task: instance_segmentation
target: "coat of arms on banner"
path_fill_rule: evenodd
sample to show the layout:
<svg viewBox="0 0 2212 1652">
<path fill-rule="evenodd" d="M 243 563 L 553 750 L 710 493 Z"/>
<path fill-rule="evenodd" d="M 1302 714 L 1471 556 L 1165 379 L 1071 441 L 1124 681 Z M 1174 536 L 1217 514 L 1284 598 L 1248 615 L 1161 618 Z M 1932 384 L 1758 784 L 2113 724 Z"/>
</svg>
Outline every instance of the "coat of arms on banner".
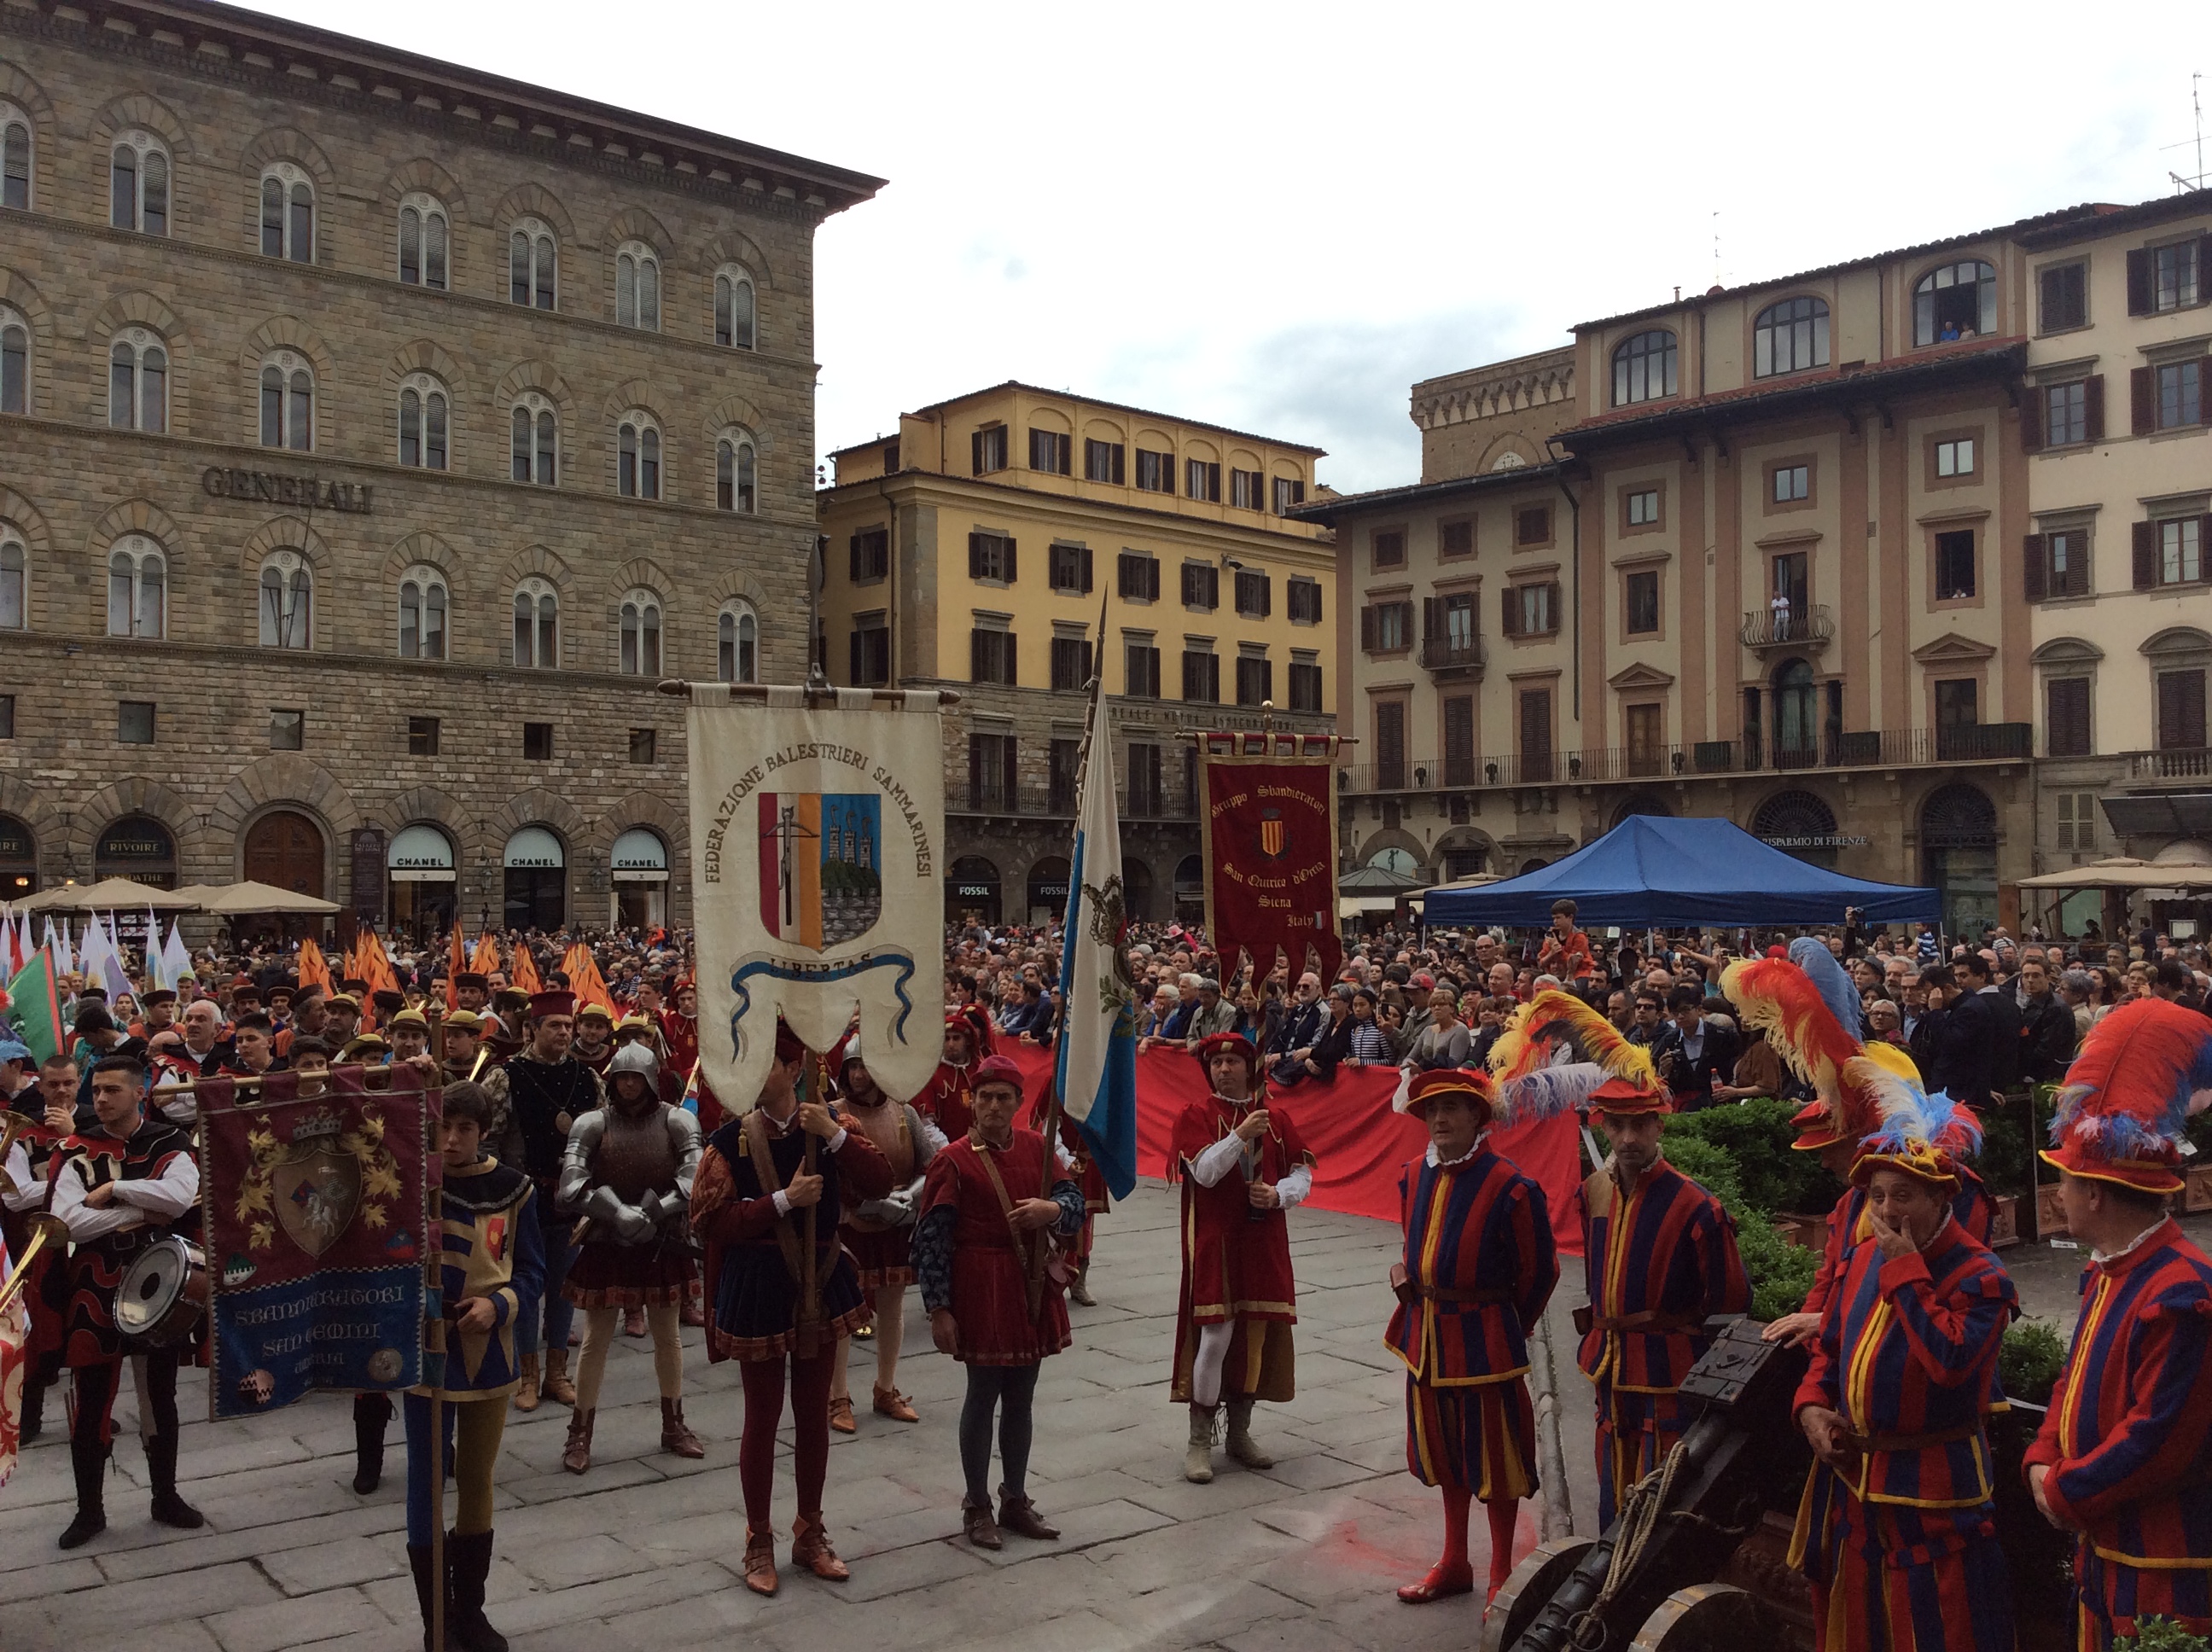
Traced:
<svg viewBox="0 0 2212 1652">
<path fill-rule="evenodd" d="M 1262 811 L 1260 825 L 1260 847 L 1263 856 L 1270 860 L 1281 859 L 1287 849 L 1287 829 L 1279 809 L 1269 808 Z"/>
<path fill-rule="evenodd" d="M 347 1130 L 337 1112 L 318 1109 L 289 1122 L 284 1140 L 265 1116 L 246 1133 L 252 1162 L 239 1187 L 236 1216 L 247 1225 L 249 1248 L 261 1252 L 272 1247 L 278 1230 L 310 1258 L 320 1259 L 346 1232 L 358 1214 L 373 1230 L 387 1224 L 386 1202 L 401 1192 L 397 1163 L 384 1141 L 384 1120 L 365 1109 L 357 1129 Z"/>
<path fill-rule="evenodd" d="M 746 1111 L 767 1073 L 779 1016 L 813 1049 L 826 1050 L 843 1036 L 857 1011 L 871 1071 L 889 1094 L 904 1100 L 926 1086 L 941 1054 L 943 761 L 941 720 L 935 697 L 845 690 L 811 697 L 799 689 L 769 689 L 762 698 L 732 695 L 726 685 L 693 684 L 689 744 L 702 1076 L 730 1111 Z"/>
</svg>

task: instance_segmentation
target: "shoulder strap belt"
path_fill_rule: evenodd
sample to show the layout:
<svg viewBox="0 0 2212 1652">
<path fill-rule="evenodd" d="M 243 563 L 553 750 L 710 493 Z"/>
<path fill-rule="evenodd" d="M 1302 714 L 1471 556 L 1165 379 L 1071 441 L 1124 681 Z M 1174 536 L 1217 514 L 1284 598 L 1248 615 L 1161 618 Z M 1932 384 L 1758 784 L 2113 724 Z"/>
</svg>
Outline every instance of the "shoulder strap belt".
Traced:
<svg viewBox="0 0 2212 1652">
<path fill-rule="evenodd" d="M 1026 1272 L 1033 1260 L 1029 1236 L 1017 1224 L 1013 1206 L 995 1161 L 997 1151 L 971 1136 L 971 1142 L 975 1147 L 975 1156 L 982 1166 L 999 1201 L 1012 1239 L 1014 1249 Z M 1037 1236 L 1039 1242 L 1048 1242 L 1040 1233 Z"/>
<path fill-rule="evenodd" d="M 744 1115 L 742 1128 L 763 1198 L 771 1198 L 784 1187 L 773 1162 L 766 1120 L 757 1106 Z M 773 1225 L 786 1266 L 794 1282 L 804 1281 L 803 1257 L 799 1241 L 788 1218 L 780 1214 Z"/>
<path fill-rule="evenodd" d="M 1979 1421 L 1944 1431 L 1911 1436 L 1873 1436 L 1854 1433 L 1846 1436 L 1862 1454 L 1905 1454 L 1942 1447 L 1975 1438 L 1983 1431 Z"/>
<path fill-rule="evenodd" d="M 1448 1287 L 1421 1285 L 1419 1291 L 1423 1297 L 1447 1304 L 1462 1305 L 1474 1304 L 1506 1304 L 1516 1301 L 1515 1292 L 1506 1288 L 1483 1288 L 1464 1291 Z"/>
<path fill-rule="evenodd" d="M 1650 1334 L 1672 1334 L 1694 1332 L 1703 1328 L 1704 1316 L 1693 1314 L 1667 1313 L 1650 1309 L 1620 1317 L 1598 1315 L 1592 1308 L 1586 1306 L 1574 1310 L 1573 1318 L 1577 1330 L 1584 1335 L 1594 1330 L 1610 1333 L 1637 1333 Z"/>
</svg>

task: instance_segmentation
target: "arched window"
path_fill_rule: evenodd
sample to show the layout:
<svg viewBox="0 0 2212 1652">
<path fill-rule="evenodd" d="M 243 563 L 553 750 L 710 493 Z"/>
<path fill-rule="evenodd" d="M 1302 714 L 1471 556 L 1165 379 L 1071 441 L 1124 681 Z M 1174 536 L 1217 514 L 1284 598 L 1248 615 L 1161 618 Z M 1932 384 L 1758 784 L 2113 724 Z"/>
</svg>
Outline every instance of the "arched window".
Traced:
<svg viewBox="0 0 2212 1652">
<path fill-rule="evenodd" d="M 111 428 L 160 433 L 167 430 L 168 360 L 161 340 L 149 330 L 134 326 L 122 332 L 112 343 L 109 408 Z"/>
<path fill-rule="evenodd" d="M 449 397 L 443 385 L 431 375 L 416 373 L 403 382 L 398 402 L 398 462 L 404 466 L 444 471 L 449 467 Z"/>
<path fill-rule="evenodd" d="M 1993 334 L 1996 327 L 1996 282 L 1995 268 L 1985 261 L 1969 259 L 1942 266 L 1922 277 L 1914 292 L 1915 343 L 1921 346 Z"/>
<path fill-rule="evenodd" d="M 295 352 L 288 350 L 276 352 L 264 360 L 259 380 L 260 441 L 263 446 L 307 452 L 313 447 L 313 380 L 309 362 Z"/>
<path fill-rule="evenodd" d="M 27 554 L 22 539 L 9 524 L 0 523 L 0 631 L 27 629 Z"/>
<path fill-rule="evenodd" d="M 133 131 L 119 136 L 111 155 L 111 226 L 165 237 L 169 226 L 170 164 L 165 148 L 150 133 Z"/>
<path fill-rule="evenodd" d="M 757 462 L 753 440 L 742 432 L 726 433 L 717 443 L 717 507 L 722 510 L 752 514 L 757 509 Z"/>
<path fill-rule="evenodd" d="M 1677 342 L 1672 331 L 1654 329 L 1632 336 L 1613 351 L 1613 405 L 1626 405 L 1674 396 L 1677 389 Z"/>
<path fill-rule="evenodd" d="M 754 283 L 749 274 L 734 265 L 717 273 L 715 279 L 714 309 L 715 343 L 720 346 L 750 349 L 756 348 L 756 297 Z"/>
<path fill-rule="evenodd" d="M 648 414 L 635 410 L 623 414 L 618 430 L 617 485 L 620 497 L 656 500 L 661 496 L 661 436 Z"/>
<path fill-rule="evenodd" d="M 619 614 L 619 670 L 622 674 L 659 677 L 661 668 L 661 606 L 658 595 L 642 588 L 631 590 L 623 597 Z"/>
<path fill-rule="evenodd" d="M 10 104 L 0 103 L 0 208 L 27 210 L 31 203 L 32 128 L 23 112 Z"/>
<path fill-rule="evenodd" d="M 297 550 L 285 550 L 271 552 L 263 562 L 258 581 L 259 643 L 264 647 L 307 649 L 311 645 L 312 573 L 305 557 Z"/>
<path fill-rule="evenodd" d="M 748 684 L 757 681 L 757 620 L 750 605 L 739 600 L 726 605 L 718 617 L 718 681 Z"/>
<path fill-rule="evenodd" d="M 509 297 L 512 303 L 550 311 L 556 307 L 556 255 L 555 238 L 550 228 L 534 217 L 519 220 L 511 229 L 509 243 Z"/>
<path fill-rule="evenodd" d="M 619 325 L 657 331 L 660 326 L 659 272 L 656 254 L 641 242 L 625 242 L 617 254 L 617 320 Z"/>
<path fill-rule="evenodd" d="M 428 194 L 411 192 L 403 197 L 398 216 L 398 276 L 402 284 L 416 284 L 443 291 L 448 287 L 449 221 L 444 205 Z"/>
<path fill-rule="evenodd" d="M 1830 311 L 1825 301 L 1806 295 L 1778 302 L 1759 313 L 1754 325 L 1754 377 L 1775 376 L 1827 366 L 1830 360 Z"/>
<path fill-rule="evenodd" d="M 407 568 L 399 586 L 398 650 L 401 659 L 441 661 L 447 657 L 448 590 L 443 574 L 434 566 L 416 565 Z"/>
<path fill-rule="evenodd" d="M 260 250 L 264 256 L 304 263 L 314 262 L 314 204 L 313 186 L 305 171 L 290 162 L 279 162 L 265 171 L 261 180 Z"/>
<path fill-rule="evenodd" d="M 514 405 L 511 420 L 512 480 L 550 487 L 557 483 L 557 420 L 550 402 L 535 392 L 526 393 Z"/>
<path fill-rule="evenodd" d="M 556 670 L 559 663 L 558 598 L 550 584 L 540 578 L 526 579 L 517 589 L 513 604 L 514 663 L 519 666 Z"/>
<path fill-rule="evenodd" d="M 0 413 L 24 414 L 28 411 L 29 328 L 22 317 L 13 310 L 0 306 Z"/>
<path fill-rule="evenodd" d="M 166 566 L 163 553 L 151 540 L 139 535 L 130 535 L 118 541 L 110 552 L 106 634 L 112 636 L 160 639 L 166 635 Z"/>
</svg>

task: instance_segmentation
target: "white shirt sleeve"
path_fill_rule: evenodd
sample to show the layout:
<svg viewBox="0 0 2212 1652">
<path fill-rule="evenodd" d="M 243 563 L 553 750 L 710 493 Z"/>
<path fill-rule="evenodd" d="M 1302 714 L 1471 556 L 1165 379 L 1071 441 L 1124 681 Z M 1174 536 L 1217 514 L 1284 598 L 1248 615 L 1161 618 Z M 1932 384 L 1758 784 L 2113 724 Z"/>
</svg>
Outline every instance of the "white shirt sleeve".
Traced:
<svg viewBox="0 0 2212 1652">
<path fill-rule="evenodd" d="M 14 1190 L 4 1195 L 4 1203 L 9 1210 L 21 1212 L 37 1209 L 45 1203 L 46 1192 L 46 1184 L 33 1179 L 27 1151 L 19 1141 L 10 1147 L 3 1168 Z"/>
<path fill-rule="evenodd" d="M 1310 1195 L 1312 1181 L 1310 1168 L 1302 1164 L 1289 1172 L 1275 1186 L 1282 1207 L 1285 1209 L 1296 1206 Z"/>
<path fill-rule="evenodd" d="M 1199 1154 L 1191 1163 L 1191 1173 L 1200 1186 L 1210 1187 L 1220 1182 L 1242 1160 L 1245 1145 L 1232 1131 Z"/>
<path fill-rule="evenodd" d="M 772 1196 L 774 1205 L 779 1217 L 787 1217 L 792 1208 L 787 1193 L 784 1190 L 779 1189 Z"/>
<path fill-rule="evenodd" d="M 824 1144 L 825 1151 L 833 1154 L 840 1151 L 847 1139 L 848 1133 L 846 1129 L 841 1127 L 833 1136 L 828 1139 Z"/>
<path fill-rule="evenodd" d="M 181 1151 L 173 1155 L 161 1175 L 154 1178 L 117 1181 L 113 1196 L 118 1202 L 133 1206 L 161 1221 L 172 1220 L 191 1208 L 198 1197 L 201 1174 L 192 1153 Z"/>
<path fill-rule="evenodd" d="M 104 1208 L 92 1208 L 83 1203 L 87 1190 L 82 1161 L 72 1159 L 61 1165 L 54 1174 L 52 1212 L 66 1224 L 71 1242 L 82 1243 L 143 1221 L 143 1212 L 118 1201 Z"/>
</svg>

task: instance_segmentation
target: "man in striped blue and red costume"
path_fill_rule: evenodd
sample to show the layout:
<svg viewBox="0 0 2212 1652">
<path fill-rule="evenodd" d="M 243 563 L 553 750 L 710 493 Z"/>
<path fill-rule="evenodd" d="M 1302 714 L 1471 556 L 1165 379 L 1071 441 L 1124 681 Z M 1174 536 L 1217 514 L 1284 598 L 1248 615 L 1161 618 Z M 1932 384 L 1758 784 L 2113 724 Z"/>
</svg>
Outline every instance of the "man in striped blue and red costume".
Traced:
<svg viewBox="0 0 2212 1652">
<path fill-rule="evenodd" d="M 1692 1420 L 1679 1394 L 1680 1383 L 1711 1341 L 1703 1328 L 1708 1317 L 1747 1312 L 1752 1292 L 1736 1245 L 1733 1222 L 1710 1193 L 1666 1163 L 1660 1141 L 1668 1099 L 1654 1084 L 1642 1078 L 1615 1078 L 1594 1090 L 1589 1103 L 1612 1150 L 1607 1163 L 1586 1180 L 1577 1196 L 1583 1231 L 1589 1305 L 1575 1312 L 1580 1369 L 1595 1384 L 1600 1527 L 1609 1527 L 1627 1489 L 1656 1468 Z"/>
<path fill-rule="evenodd" d="M 1407 1364 L 1407 1468 L 1423 1483 L 1443 1491 L 1446 1534 L 1443 1556 L 1422 1581 L 1398 1590 L 1401 1600 L 1417 1605 L 1473 1590 L 1468 1533 L 1471 1501 L 1483 1501 L 1490 1521 L 1489 1596 L 1493 1597 L 1510 1573 L 1519 1502 L 1537 1490 L 1534 1418 L 1528 1388 L 1527 1330 L 1542 1313 L 1560 1272 L 1541 1187 L 1486 1145 L 1493 1118 L 1492 1087 L 1486 1074 L 1444 1068 L 1422 1074 L 1408 1088 L 1404 1109 L 1427 1123 L 1431 1139 L 1424 1157 L 1406 1165 L 1400 1179 L 1405 1254 L 1390 1275 L 1399 1301 L 1384 1342 Z"/>
<path fill-rule="evenodd" d="M 1818 1457 L 1801 1503 L 1790 1559 L 1809 1577 L 1819 1652 L 1906 1652 L 1907 1649 L 2012 1652 L 2013 1625 L 2003 1557 L 1995 1533 L 1991 1455 L 1983 1419 L 2004 1331 L 2018 1308 L 2014 1285 L 1988 1249 L 1964 1231 L 1949 1208 L 1958 1192 L 1957 1159 L 1979 1144 L 1971 1113 L 1893 1075 L 1875 1082 L 1863 1058 L 1850 1063 L 1881 1090 L 1883 1126 L 1866 1140 L 1852 1178 L 1867 1190 L 1873 1237 L 1847 1253 L 1794 1404 L 1797 1421 Z"/>
<path fill-rule="evenodd" d="M 2192 1096 L 2212 1090 L 2212 1022 L 2178 1005 L 2149 999 L 2115 1009 L 2094 1026 L 2069 1074 L 2051 1131 L 2057 1146 L 2042 1157 L 2063 1172 L 2058 1194 L 2071 1233 L 2092 1249 L 2072 1350 L 2042 1430 L 2026 1455 L 2029 1483 L 2046 1518 L 2076 1534 L 2077 1642 L 2084 1652 L 2100 1652 L 2116 1637 L 2137 1635 L 2142 1619 L 2162 1616 L 2197 1637 L 2212 1635 L 2212 1263 L 2166 1213 L 2166 1200 L 2180 1188 L 2179 1148 Z"/>
</svg>

